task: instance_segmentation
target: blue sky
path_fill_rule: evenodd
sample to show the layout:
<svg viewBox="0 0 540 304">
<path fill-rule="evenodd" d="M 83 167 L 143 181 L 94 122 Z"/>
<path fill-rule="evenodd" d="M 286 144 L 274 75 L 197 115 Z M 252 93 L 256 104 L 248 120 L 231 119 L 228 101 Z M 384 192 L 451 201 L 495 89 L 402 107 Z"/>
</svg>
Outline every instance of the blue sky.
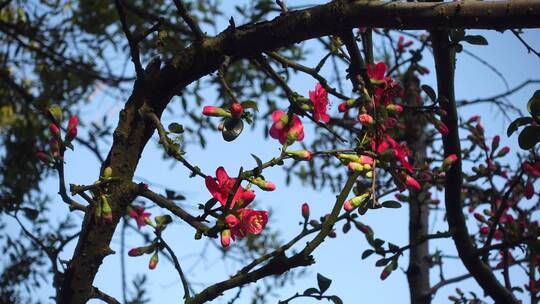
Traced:
<svg viewBox="0 0 540 304">
<path fill-rule="evenodd" d="M 383 282 L 378 279 L 381 268 L 374 267 L 375 256 L 361 261 L 362 252 L 369 248 L 362 234 L 353 229 L 351 233 L 324 242 L 314 253 L 316 264 L 308 268 L 306 274 L 292 285 L 275 290 L 279 296 L 269 302 L 273 303 L 316 285 L 316 276 L 318 272 L 334 280 L 327 294 L 338 294 L 347 303 L 408 303 L 408 288 L 405 275 L 399 269 Z M 279 188 L 273 192 L 256 191 L 258 207 L 272 209 L 270 226 L 281 229 L 283 241 L 299 233 L 300 207 L 303 202 L 309 202 L 314 218 L 330 211 L 336 194 L 328 190 L 314 191 L 294 180 L 289 187 L 285 187 L 283 169 L 273 168 L 264 173 L 266 178 L 275 182 Z M 236 141 L 229 143 L 223 141 L 220 134 L 208 132 L 208 147 L 204 150 L 195 146 L 187 146 L 187 159 L 199 166 L 204 172 L 213 173 L 216 167 L 222 165 L 230 172 L 236 172 L 240 166 L 251 167 L 256 165 L 249 153 L 254 153 L 264 161 L 278 155 L 280 146 L 276 140 L 264 140 L 261 128 L 246 129 Z M 176 251 L 192 282 L 207 285 L 223 280 L 240 268 L 240 264 L 223 260 L 214 246 L 208 246 L 206 262 L 197 261 L 207 241 L 193 241 L 193 229 L 177 220 L 164 232 L 164 237 Z M 527 51 L 512 34 L 493 31 L 469 31 L 486 36 L 489 46 L 465 46 L 465 48 L 489 62 L 505 75 L 511 88 L 527 79 L 540 79 L 540 59 Z M 188 198 L 181 203 L 195 213 L 197 204 L 205 201 L 210 197 L 201 178 L 188 178 L 189 172 L 180 165 L 171 166 L 171 162 L 162 160 L 162 152 L 157 146 L 157 136 L 154 136 L 143 155 L 136 173 L 137 180 L 151 180 L 155 191 L 162 192 L 162 186 L 177 190 Z M 460 54 L 457 61 L 456 80 L 456 97 L 460 99 L 490 96 L 505 91 L 504 83 L 491 71 L 467 55 Z M 126 257 L 128 278 L 138 273 L 147 273 L 152 303 L 178 302 L 182 295 L 181 285 L 172 264 L 162 258 L 156 270 L 148 271 L 147 266 L 149 256 L 134 258 Z M 400 209 L 370 211 L 361 221 L 373 227 L 378 237 L 402 246 L 407 244 L 408 211 L 406 206 Z M 66 177 L 69 183 L 84 184 L 92 183 L 98 175 L 99 165 L 93 156 L 82 147 L 76 147 L 76 153 L 68 152 L 67 157 Z M 480 105 L 460 109 L 460 114 L 466 118 L 478 114 L 483 116 L 482 121 L 489 137 L 501 133 L 502 145 L 509 145 L 513 151 L 519 150 L 515 137 L 508 139 L 505 131 L 508 124 L 494 106 Z M 106 257 L 94 285 L 121 300 L 120 269 L 120 254 Z M 98 93 L 82 114 L 84 121 L 98 120 L 105 113 L 115 121 L 123 102 Z M 315 80 L 300 75 L 288 83 L 298 92 L 306 95 L 316 84 Z M 511 97 L 509 101 L 522 109 L 534 91 L 540 89 L 540 85 L 531 85 Z M 447 229 L 443 213 L 433 215 L 430 221 L 431 232 Z M 465 270 L 459 261 L 446 264 L 446 277 L 463 274 Z M 50 216 L 61 220 L 68 210 L 57 197 Z M 439 248 L 450 254 L 456 253 L 450 241 L 436 241 L 429 243 L 432 250 Z M 540 50 L 540 31 L 527 31 L 523 38 Z M 433 303 L 448 303 L 447 297 L 456 286 L 452 285 L 438 292 Z M 473 280 L 467 280 L 458 284 L 463 290 L 481 293 Z M 52 178 L 44 182 L 44 188 L 52 195 L 56 194 L 57 180 Z M 142 240 L 133 233 L 128 239 L 128 248 L 143 245 Z M 164 115 L 165 123 L 174 121 L 182 123 L 182 116 L 178 113 Z M 436 87 L 433 73 L 422 78 L 422 82 Z M 205 98 L 205 104 L 215 104 L 215 93 L 209 91 Z M 118 232 L 114 237 L 111 247 L 119 253 L 120 242 Z M 212 303 L 223 303 L 236 293 L 231 291 Z M 432 60 L 427 52 L 423 63 L 434 72 Z M 512 272 L 512 277 L 519 282 L 524 281 L 522 271 Z M 62 255 L 62 259 L 70 259 L 75 242 Z M 312 125 L 304 120 L 307 127 L 306 140 L 313 136 Z M 407 269 L 407 255 L 400 259 L 400 269 Z M 53 294 L 50 288 L 39 293 L 44 297 Z M 437 272 L 432 272 L 432 284 L 437 283 Z M 314 303 L 309 300 L 298 300 L 292 303 Z M 337 102 L 334 98 L 333 114 L 337 113 Z M 165 212 L 152 209 L 155 216 Z M 238 303 L 247 303 L 247 297 L 243 297 Z M 203 285 L 194 285 L 198 291 Z M 281 101 L 283 108 L 288 103 Z M 314 42 L 304 42 L 313 46 Z M 312 55 L 317 58 L 317 50 Z"/>
</svg>

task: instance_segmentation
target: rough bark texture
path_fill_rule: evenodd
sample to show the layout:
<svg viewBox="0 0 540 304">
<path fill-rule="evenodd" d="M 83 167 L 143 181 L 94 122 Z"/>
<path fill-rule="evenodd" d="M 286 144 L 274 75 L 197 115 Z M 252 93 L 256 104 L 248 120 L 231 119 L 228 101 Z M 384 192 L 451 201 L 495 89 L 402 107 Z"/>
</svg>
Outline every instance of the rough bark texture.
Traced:
<svg viewBox="0 0 540 304">
<path fill-rule="evenodd" d="M 458 124 L 458 119 L 454 91 L 454 65 L 455 53 L 450 44 L 447 31 L 432 31 L 432 38 L 437 77 L 438 94 L 441 108 L 446 111 L 447 115 L 443 117 L 443 122 L 449 127 L 449 133 L 443 137 L 443 144 L 445 156 L 456 154 L 459 158 L 446 173 L 445 190 L 445 204 L 449 229 L 452 234 L 455 245 L 460 257 L 465 266 L 485 292 L 499 304 L 505 304 L 518 303 L 513 294 L 500 283 L 486 264 L 482 262 L 468 231 L 463 211 L 463 206 L 461 197 L 462 183 L 462 172 L 461 153 Z"/>
<path fill-rule="evenodd" d="M 111 206 L 113 213 L 113 224 L 102 228 L 97 228 L 92 218 L 93 209 L 85 215 L 76 249 L 64 277 L 59 302 L 72 304 L 85 303 L 92 293 L 92 283 L 103 260 L 111 252 L 109 244 L 121 216 L 125 214 L 126 206 L 135 198 L 135 192 L 131 183 L 139 158 L 148 140 L 154 131 L 152 123 L 144 120 L 139 113 L 141 106 L 146 103 L 159 117 L 173 96 L 193 81 L 217 69 L 225 55 L 230 56 L 235 59 L 243 58 L 316 37 L 339 33 L 346 29 L 364 26 L 409 29 L 459 27 L 463 28 L 511 28 L 540 27 L 540 1 L 517 0 L 496 2 L 459 2 L 439 4 L 421 3 L 388 3 L 361 1 L 336 1 L 304 10 L 287 13 L 271 21 L 247 25 L 234 29 L 230 28 L 215 37 L 205 39 L 181 51 L 154 76 L 145 78 L 145 83 L 136 82 L 134 92 L 121 112 L 118 126 L 114 133 L 114 141 L 105 166 L 111 165 L 115 176 L 123 180 L 111 193 Z"/>
<path fill-rule="evenodd" d="M 431 302 L 429 274 L 430 267 L 429 254 L 429 241 L 420 242 L 421 239 L 428 234 L 429 207 L 426 203 L 426 192 L 411 191 L 409 201 L 409 244 L 418 244 L 411 247 L 409 251 L 409 265 L 406 273 L 409 286 L 410 298 L 410 303 L 427 304 Z M 413 158 L 416 165 L 420 165 L 425 162 L 427 145 L 425 131 L 426 122 L 416 113 L 413 112 L 406 116 L 405 126 L 407 143 L 413 154 Z M 419 83 L 418 78 L 414 75 L 412 70 L 408 70 L 403 78 L 403 83 L 405 91 L 405 103 L 414 106 L 418 106 L 417 97 L 418 99 Z"/>
</svg>

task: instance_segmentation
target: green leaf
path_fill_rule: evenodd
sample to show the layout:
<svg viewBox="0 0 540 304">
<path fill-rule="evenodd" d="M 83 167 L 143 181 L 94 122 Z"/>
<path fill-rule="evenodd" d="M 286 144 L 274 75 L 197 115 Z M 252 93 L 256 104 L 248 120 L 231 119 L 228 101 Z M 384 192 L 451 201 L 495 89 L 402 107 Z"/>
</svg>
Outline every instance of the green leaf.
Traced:
<svg viewBox="0 0 540 304">
<path fill-rule="evenodd" d="M 241 102 L 241 104 L 244 109 L 249 108 L 256 109 L 254 110 L 258 111 L 258 105 L 256 101 L 250 100 L 245 101 Z"/>
<path fill-rule="evenodd" d="M 23 211 L 25 217 L 32 221 L 36 220 L 39 214 L 39 213 L 37 210 L 30 208 L 25 207 L 20 209 Z"/>
<path fill-rule="evenodd" d="M 520 117 L 516 119 L 508 126 L 507 132 L 507 136 L 510 137 L 514 132 L 518 130 L 519 127 L 524 125 L 529 124 L 534 121 L 533 120 L 532 117 Z"/>
<path fill-rule="evenodd" d="M 376 262 L 375 266 L 379 267 L 384 266 L 390 262 L 390 259 L 384 258 L 382 258 L 377 261 Z"/>
<path fill-rule="evenodd" d="M 527 104 L 527 109 L 531 116 L 536 119 L 540 114 L 540 90 L 537 90 L 530 99 Z"/>
<path fill-rule="evenodd" d="M 332 282 L 333 281 L 329 279 L 318 273 L 317 276 L 317 281 L 320 292 L 322 294 L 329 288 Z"/>
<path fill-rule="evenodd" d="M 520 147 L 525 150 L 531 149 L 532 148 L 539 142 L 540 142 L 540 127 L 538 126 L 528 126 L 523 129 L 518 138 L 518 142 Z"/>
<path fill-rule="evenodd" d="M 422 90 L 426 93 L 431 100 L 435 102 L 437 98 L 437 96 L 433 88 L 428 85 L 425 85 L 425 84 L 421 86 Z"/>
<path fill-rule="evenodd" d="M 164 215 L 160 216 L 156 216 L 155 219 L 155 220 L 158 226 L 161 226 L 166 225 L 172 222 L 172 217 L 169 215 Z"/>
<path fill-rule="evenodd" d="M 463 36 L 463 41 L 473 45 L 488 45 L 488 42 L 486 38 L 480 35 L 468 35 L 464 37 Z"/>
<path fill-rule="evenodd" d="M 255 159 L 255 160 L 257 164 L 257 171 L 255 175 L 256 176 L 260 175 L 262 173 L 263 167 L 263 163 L 260 158 L 253 154 L 250 155 Z"/>
<path fill-rule="evenodd" d="M 394 253 L 398 251 L 399 250 L 399 246 L 396 245 L 391 243 L 388 243 L 388 247 L 390 251 Z"/>
<path fill-rule="evenodd" d="M 382 203 L 382 206 L 386 208 L 392 208 L 397 209 L 395 208 L 400 208 L 402 207 L 401 203 L 398 202 L 394 200 L 390 200 Z"/>
<path fill-rule="evenodd" d="M 172 133 L 180 134 L 184 132 L 184 129 L 182 125 L 177 123 L 172 123 L 168 125 L 168 130 Z"/>
<path fill-rule="evenodd" d="M 332 301 L 333 301 L 334 304 L 343 304 L 343 302 L 340 297 L 336 296 L 337 295 L 333 295 L 328 298 Z"/>
<path fill-rule="evenodd" d="M 367 249 L 369 250 L 365 250 L 362 254 L 362 259 L 365 259 L 374 253 L 375 251 L 371 249 Z"/>
<path fill-rule="evenodd" d="M 304 295 L 320 294 L 320 291 L 318 289 L 311 287 L 313 288 L 309 288 L 304 291 L 303 294 Z"/>
</svg>

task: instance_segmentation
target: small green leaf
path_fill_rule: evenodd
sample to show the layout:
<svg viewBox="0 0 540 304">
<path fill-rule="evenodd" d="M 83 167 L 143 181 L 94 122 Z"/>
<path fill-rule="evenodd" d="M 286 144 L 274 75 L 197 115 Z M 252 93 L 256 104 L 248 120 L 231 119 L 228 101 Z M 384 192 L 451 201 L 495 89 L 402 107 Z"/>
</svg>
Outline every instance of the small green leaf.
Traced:
<svg viewBox="0 0 540 304">
<path fill-rule="evenodd" d="M 425 85 L 425 84 L 421 86 L 422 90 L 426 93 L 431 100 L 435 102 L 437 98 L 436 94 L 433 88 L 428 85 Z"/>
<path fill-rule="evenodd" d="M 374 253 L 375 251 L 371 249 L 367 249 L 369 250 L 365 250 L 362 254 L 362 259 L 365 259 Z"/>
<path fill-rule="evenodd" d="M 538 126 L 528 126 L 523 129 L 518 138 L 518 142 L 520 147 L 525 150 L 531 149 L 532 148 L 539 142 L 540 142 L 540 127 Z"/>
<path fill-rule="evenodd" d="M 318 289 L 311 287 L 313 288 L 309 288 L 304 291 L 303 294 L 304 295 L 320 294 L 320 291 Z"/>
<path fill-rule="evenodd" d="M 540 90 L 537 90 L 530 99 L 527 104 L 527 109 L 533 118 L 537 118 L 537 116 L 540 116 Z"/>
<path fill-rule="evenodd" d="M 317 281 L 320 292 L 322 294 L 329 288 L 332 282 L 333 281 L 329 279 L 318 273 L 317 276 Z"/>
<path fill-rule="evenodd" d="M 473 45 L 488 45 L 488 42 L 486 38 L 480 35 L 468 35 L 464 37 L 463 36 L 463 41 Z"/>
<path fill-rule="evenodd" d="M 253 154 L 250 155 L 255 159 L 255 160 L 257 164 L 257 171 L 255 175 L 256 176 L 260 175 L 262 173 L 263 167 L 263 163 L 261 159 L 255 155 Z"/>
<path fill-rule="evenodd" d="M 386 208 L 400 208 L 402 207 L 401 203 L 398 202 L 393 200 L 389 200 L 382 203 L 382 206 Z"/>
<path fill-rule="evenodd" d="M 399 250 L 399 246 L 396 245 L 391 243 L 388 243 L 388 247 L 390 251 L 394 253 L 398 251 Z"/>
<path fill-rule="evenodd" d="M 384 266 L 390 262 L 390 259 L 384 258 L 382 258 L 377 261 L 376 262 L 375 266 L 379 267 Z"/>
<path fill-rule="evenodd" d="M 332 301 L 333 301 L 334 304 L 343 304 L 343 302 L 340 297 L 336 296 L 337 295 L 333 295 L 328 298 Z"/>
<path fill-rule="evenodd" d="M 532 117 L 520 117 L 516 119 L 508 126 L 507 132 L 507 136 L 510 137 L 514 132 L 518 130 L 519 127 L 524 125 L 529 124 L 533 121 Z"/>
<path fill-rule="evenodd" d="M 172 133 L 180 134 L 184 132 L 184 129 L 182 125 L 177 123 L 172 123 L 168 125 L 168 130 Z"/>
<path fill-rule="evenodd" d="M 250 100 L 245 101 L 241 102 L 241 104 L 244 109 L 249 108 L 256 109 L 254 110 L 258 111 L 258 105 L 256 101 Z"/>
<path fill-rule="evenodd" d="M 30 220 L 36 220 L 39 214 L 39 213 L 37 210 L 25 207 L 23 208 L 21 208 L 26 218 L 27 218 Z"/>
</svg>

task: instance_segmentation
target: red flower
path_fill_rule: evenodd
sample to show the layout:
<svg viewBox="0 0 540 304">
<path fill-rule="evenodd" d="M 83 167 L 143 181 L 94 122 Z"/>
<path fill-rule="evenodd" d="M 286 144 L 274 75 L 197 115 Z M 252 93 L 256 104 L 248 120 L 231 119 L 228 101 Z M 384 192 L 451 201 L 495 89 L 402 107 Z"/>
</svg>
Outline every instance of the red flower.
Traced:
<svg viewBox="0 0 540 304">
<path fill-rule="evenodd" d="M 248 234 L 252 234 L 256 235 L 260 233 L 265 227 L 268 221 L 268 211 L 258 211 L 251 209 L 244 208 L 242 209 L 238 209 L 238 217 L 234 215 L 230 214 L 225 217 L 225 221 L 226 221 L 230 229 L 233 240 L 237 237 L 242 238 Z"/>
<path fill-rule="evenodd" d="M 364 125 L 372 125 L 374 122 L 374 120 L 372 116 L 366 113 L 362 114 L 361 113 L 358 117 L 358 120 Z"/>
<path fill-rule="evenodd" d="M 129 212 L 128 212 L 130 217 L 136 220 L 137 225 L 139 229 L 146 224 L 151 214 L 152 213 L 145 212 L 145 208 L 142 206 L 131 206 Z"/>
<path fill-rule="evenodd" d="M 230 178 L 227 173 L 223 167 L 219 167 L 216 171 L 217 182 L 213 177 L 209 176 L 205 177 L 205 183 L 207 188 L 214 198 L 216 199 L 224 206 L 226 205 L 229 195 L 236 182 L 236 178 Z M 239 202 L 239 206 L 245 206 L 252 202 L 255 197 L 255 193 L 251 190 L 245 190 L 240 186 L 235 194 L 229 207 L 232 208 L 234 207 L 235 203 Z"/>
<path fill-rule="evenodd" d="M 321 84 L 318 82 L 315 88 L 315 91 L 309 91 L 309 97 L 312 102 L 314 107 L 313 112 L 315 120 L 320 121 L 327 122 L 330 120 L 330 116 L 327 114 L 328 98 L 328 94 Z"/>
<path fill-rule="evenodd" d="M 385 74 L 387 67 L 385 63 L 381 61 L 376 64 L 375 65 L 371 64 L 367 66 L 367 73 L 372 82 L 376 82 L 375 83 L 383 81 L 385 78 Z"/>
<path fill-rule="evenodd" d="M 289 119 L 288 115 L 284 111 L 280 110 L 277 110 L 272 113 L 273 124 L 269 132 L 270 136 L 275 139 L 278 139 L 281 144 L 285 144 L 287 140 L 290 144 L 296 140 L 303 141 L 304 135 L 303 126 L 301 120 L 297 116 L 293 114 L 292 118 L 292 122 L 288 125 Z"/>
</svg>

